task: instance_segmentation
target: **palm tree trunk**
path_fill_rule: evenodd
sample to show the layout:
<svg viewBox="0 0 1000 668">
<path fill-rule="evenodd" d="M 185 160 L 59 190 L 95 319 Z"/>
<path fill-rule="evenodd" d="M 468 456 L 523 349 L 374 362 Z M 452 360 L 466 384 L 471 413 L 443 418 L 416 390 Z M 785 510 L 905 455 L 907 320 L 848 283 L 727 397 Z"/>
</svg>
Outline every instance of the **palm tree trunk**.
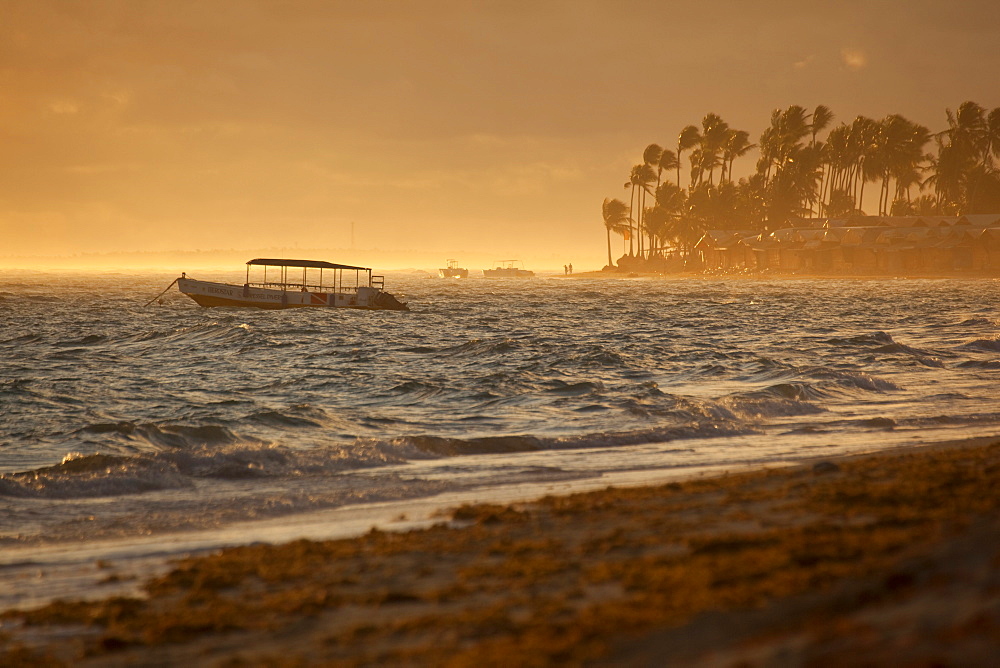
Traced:
<svg viewBox="0 0 1000 668">
<path fill-rule="evenodd" d="M 609 267 L 612 266 L 612 256 L 611 243 L 610 228 L 606 227 L 607 237 L 608 264 Z"/>
<path fill-rule="evenodd" d="M 817 209 L 817 214 L 819 217 L 823 217 L 824 203 L 824 198 L 826 190 L 827 182 L 830 176 L 830 170 L 828 165 L 823 164 L 818 196 Z"/>
<path fill-rule="evenodd" d="M 644 245 L 644 219 L 645 187 L 640 187 L 638 199 L 639 201 L 639 210 L 637 223 L 638 229 L 637 249 L 640 257 L 643 257 Z"/>
<path fill-rule="evenodd" d="M 629 210 L 629 256 L 633 255 L 633 238 L 632 227 L 634 219 L 633 214 L 633 205 L 635 197 L 635 188 L 633 184 L 631 188 Z"/>
<path fill-rule="evenodd" d="M 682 154 L 680 140 L 678 143 L 677 160 L 677 179 L 676 183 L 679 189 L 681 186 L 681 176 Z"/>
</svg>

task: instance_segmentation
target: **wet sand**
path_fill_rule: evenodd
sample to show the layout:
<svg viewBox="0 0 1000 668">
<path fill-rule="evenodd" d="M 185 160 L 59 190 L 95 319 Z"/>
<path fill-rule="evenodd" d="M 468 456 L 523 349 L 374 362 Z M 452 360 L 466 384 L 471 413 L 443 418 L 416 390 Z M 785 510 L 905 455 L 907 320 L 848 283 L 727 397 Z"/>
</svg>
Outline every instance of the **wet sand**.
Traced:
<svg viewBox="0 0 1000 668">
<path fill-rule="evenodd" d="M 0 615 L 0 665 L 279 665 L 679 665 L 990 665 L 1000 653 L 1000 438 L 941 444 L 647 487 L 614 489 L 541 499 L 525 504 L 464 506 L 446 515 L 437 526 L 403 533 L 373 532 L 352 539 L 238 547 L 180 562 L 173 571 L 146 584 L 147 598 L 55 603 L 39 609 Z"/>
</svg>

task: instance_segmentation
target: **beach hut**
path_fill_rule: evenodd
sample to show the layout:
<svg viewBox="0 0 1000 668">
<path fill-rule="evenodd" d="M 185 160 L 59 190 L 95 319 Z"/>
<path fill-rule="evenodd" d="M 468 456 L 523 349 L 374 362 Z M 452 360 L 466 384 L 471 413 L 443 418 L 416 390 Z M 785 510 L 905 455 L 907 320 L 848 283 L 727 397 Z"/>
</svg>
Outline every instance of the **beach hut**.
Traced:
<svg viewBox="0 0 1000 668">
<path fill-rule="evenodd" d="M 982 228 L 971 249 L 971 269 L 975 271 L 995 273 L 1000 271 L 1000 226 Z"/>
<path fill-rule="evenodd" d="M 774 239 L 772 235 L 762 233 L 756 236 L 742 239 L 740 243 L 747 249 L 753 260 L 751 264 L 748 260 L 748 265 L 760 271 L 780 269 L 780 243 Z"/>
<path fill-rule="evenodd" d="M 970 227 L 977 228 L 1000 227 L 1000 214 L 967 214 L 958 219 L 959 223 L 969 225 Z"/>
<path fill-rule="evenodd" d="M 753 267 L 755 263 L 752 250 L 747 246 L 741 243 L 742 239 L 756 236 L 758 232 L 750 230 L 709 230 L 702 237 L 695 246 L 706 268 L 711 269 L 727 270 Z"/>
</svg>

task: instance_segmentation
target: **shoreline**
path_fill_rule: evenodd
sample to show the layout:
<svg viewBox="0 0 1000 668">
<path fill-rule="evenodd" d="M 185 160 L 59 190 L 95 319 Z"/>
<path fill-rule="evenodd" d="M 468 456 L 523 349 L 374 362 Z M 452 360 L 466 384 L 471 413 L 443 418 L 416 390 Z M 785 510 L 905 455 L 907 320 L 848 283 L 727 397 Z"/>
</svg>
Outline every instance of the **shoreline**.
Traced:
<svg viewBox="0 0 1000 668">
<path fill-rule="evenodd" d="M 247 545 L 182 560 L 174 570 L 147 583 L 148 598 L 54 603 L 36 610 L 0 614 L 0 657 L 6 665 L 50 659 L 57 665 L 112 665 L 247 662 L 441 665 L 461 665 L 532 662 L 538 665 L 597 663 L 652 665 L 668 657 L 677 665 L 766 664 L 779 657 L 823 664 L 860 656 L 879 662 L 977 662 L 997 651 L 1000 634 L 999 511 L 1000 438 L 989 437 L 906 446 L 797 465 L 644 486 L 608 488 L 503 505 L 462 505 L 435 525 L 401 533 L 374 530 L 350 539 Z"/>
<path fill-rule="evenodd" d="M 724 273 L 678 272 L 673 273 L 655 272 L 639 272 L 594 270 L 577 272 L 571 274 L 554 276 L 558 278 L 600 278 L 623 279 L 637 278 L 680 279 L 698 279 L 709 280 L 713 279 L 746 280 L 792 280 L 796 279 L 813 280 L 964 280 L 1000 279 L 1000 273 L 926 274 L 847 274 L 825 273 L 746 273 L 742 272 Z"/>
</svg>

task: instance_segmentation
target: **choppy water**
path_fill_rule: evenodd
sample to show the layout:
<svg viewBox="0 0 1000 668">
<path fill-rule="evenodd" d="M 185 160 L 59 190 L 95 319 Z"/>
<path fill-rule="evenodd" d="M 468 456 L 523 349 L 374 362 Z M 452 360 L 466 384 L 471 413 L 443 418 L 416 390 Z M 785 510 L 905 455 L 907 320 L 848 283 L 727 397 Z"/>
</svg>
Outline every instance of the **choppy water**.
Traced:
<svg viewBox="0 0 1000 668">
<path fill-rule="evenodd" d="M 174 290 L 161 305 L 143 306 L 175 277 L 162 274 L 60 274 L 0 272 L 0 555 L 0 572 L 24 576 L 18 565 L 44 563 L 39 554 L 87 554 L 102 541 L 145 539 L 147 554 L 184 536 L 258 537 L 245 521 L 279 520 L 287 528 L 306 513 L 338 508 L 345 524 L 378 506 L 396 514 L 443 493 L 487 500 L 549 487 L 564 489 L 746 465 L 765 465 L 904 444 L 1000 434 L 1000 280 L 617 280 L 613 279 L 439 280 L 416 273 L 388 274 L 387 289 L 411 302 L 411 313 L 316 309 L 266 311 L 201 308 Z M 22 586 L 0 606 L 32 599 Z M 200 273 L 197 278 L 241 281 L 240 275 Z"/>
</svg>

